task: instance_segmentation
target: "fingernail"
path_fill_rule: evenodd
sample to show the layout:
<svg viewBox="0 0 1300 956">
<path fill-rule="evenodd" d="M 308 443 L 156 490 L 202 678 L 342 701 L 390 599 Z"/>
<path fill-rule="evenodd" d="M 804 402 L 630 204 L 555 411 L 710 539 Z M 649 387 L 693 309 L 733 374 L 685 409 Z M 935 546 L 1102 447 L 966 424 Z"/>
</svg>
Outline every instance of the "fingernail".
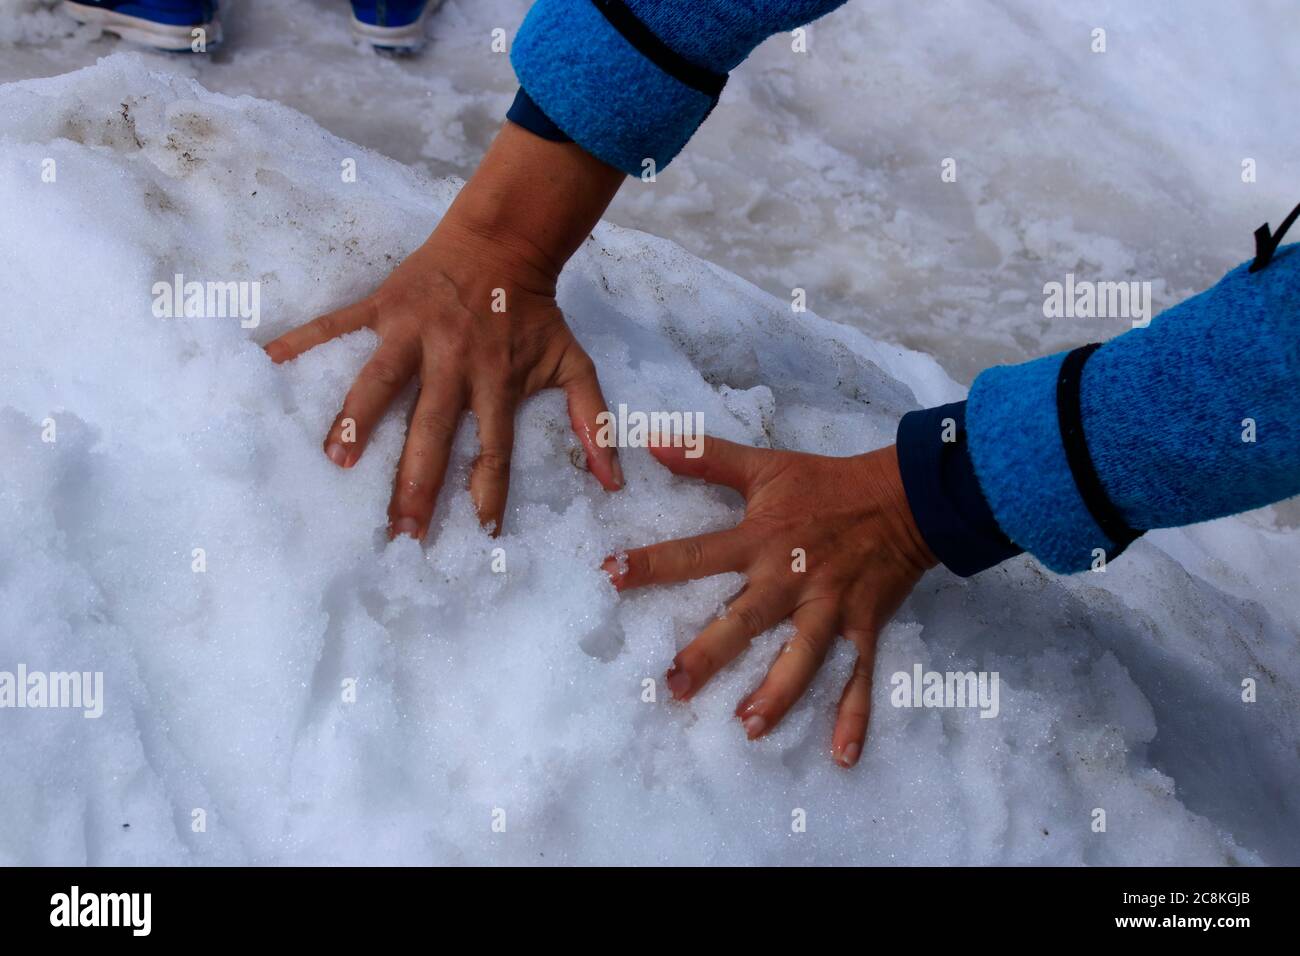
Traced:
<svg viewBox="0 0 1300 956">
<path fill-rule="evenodd" d="M 346 467 L 347 457 L 347 453 L 343 446 L 336 442 L 331 442 L 326 449 L 326 454 L 333 463 L 340 467 Z"/>
<path fill-rule="evenodd" d="M 843 750 L 838 761 L 841 766 L 847 769 L 853 767 L 858 761 L 860 754 L 860 745 L 856 742 L 850 742 Z"/>
<path fill-rule="evenodd" d="M 691 684 L 691 680 L 689 674 L 674 667 L 668 671 L 666 681 L 669 690 L 675 698 L 680 699 L 689 691 Z"/>
<path fill-rule="evenodd" d="M 612 584 L 617 588 L 622 576 L 622 571 L 617 560 L 614 556 L 609 556 L 602 562 L 601 567 L 608 577 Z"/>
<path fill-rule="evenodd" d="M 616 489 L 621 489 L 624 485 L 624 476 L 617 452 L 611 456 L 611 468 Z"/>
<path fill-rule="evenodd" d="M 392 528 L 394 537 L 400 536 L 405 534 L 413 538 L 418 538 L 419 525 L 415 519 L 407 517 L 403 517 L 394 522 Z"/>
<path fill-rule="evenodd" d="M 742 723 L 749 739 L 754 739 L 763 733 L 767 727 L 767 722 L 765 718 L 758 714 L 754 714 L 744 719 Z"/>
</svg>

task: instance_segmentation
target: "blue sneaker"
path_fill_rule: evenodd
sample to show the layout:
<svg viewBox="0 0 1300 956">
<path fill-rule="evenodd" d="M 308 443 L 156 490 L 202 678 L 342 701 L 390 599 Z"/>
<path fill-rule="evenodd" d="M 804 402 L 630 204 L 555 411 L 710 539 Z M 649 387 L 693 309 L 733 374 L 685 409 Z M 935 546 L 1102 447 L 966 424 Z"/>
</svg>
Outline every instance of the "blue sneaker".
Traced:
<svg viewBox="0 0 1300 956">
<path fill-rule="evenodd" d="M 440 0 L 351 0 L 352 12 L 351 28 L 354 35 L 380 49 L 400 51 L 416 51 L 425 44 L 424 22 L 427 15 L 440 4 Z"/>
<path fill-rule="evenodd" d="M 103 31 L 113 33 L 125 39 L 169 52 L 191 52 L 195 41 L 192 31 L 201 28 L 206 32 L 203 38 L 206 47 L 220 43 L 221 34 L 216 0 L 65 0 L 60 7 L 79 22 L 99 26 Z"/>
</svg>

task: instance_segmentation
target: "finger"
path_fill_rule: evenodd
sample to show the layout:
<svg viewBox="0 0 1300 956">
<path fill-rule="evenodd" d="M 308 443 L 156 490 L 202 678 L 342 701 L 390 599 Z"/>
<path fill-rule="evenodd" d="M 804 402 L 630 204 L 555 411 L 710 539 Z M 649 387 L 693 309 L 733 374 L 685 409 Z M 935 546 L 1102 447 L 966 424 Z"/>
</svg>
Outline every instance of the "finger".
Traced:
<svg viewBox="0 0 1300 956">
<path fill-rule="evenodd" d="M 493 526 L 493 536 L 500 534 L 508 493 L 514 436 L 515 404 L 513 398 L 498 392 L 490 398 L 486 398 L 474 404 L 480 443 L 480 451 L 472 466 L 469 485 L 471 495 L 482 526 Z"/>
<path fill-rule="evenodd" d="M 571 345 L 560 365 L 555 384 L 565 390 L 572 429 L 582 444 L 590 470 L 606 491 L 616 491 L 623 487 L 624 479 L 616 448 L 598 441 L 601 430 L 600 415 L 608 413 L 608 406 L 600 386 L 594 364 L 575 341 Z"/>
<path fill-rule="evenodd" d="M 388 407 L 415 373 L 421 352 L 416 344 L 384 343 L 361 369 L 324 441 L 325 454 L 338 466 L 348 468 L 359 460 L 374 430 Z"/>
<path fill-rule="evenodd" d="M 871 707 L 871 698 L 875 657 L 875 635 L 851 635 L 846 632 L 845 636 L 850 638 L 860 648 L 852 674 L 846 685 L 839 703 L 837 717 L 832 739 L 832 757 L 841 767 L 852 768 L 860 757 L 865 742 Z"/>
<path fill-rule="evenodd" d="M 675 474 L 702 479 L 711 483 L 724 485 L 746 495 L 765 457 L 775 454 L 769 450 L 755 448 L 704 435 L 684 436 L 675 439 L 671 436 L 659 436 L 650 448 L 651 454 Z"/>
<path fill-rule="evenodd" d="M 267 344 L 264 349 L 276 364 L 295 358 L 314 347 L 339 336 L 355 331 L 369 324 L 374 314 L 374 305 L 368 298 L 345 307 L 322 315 L 286 333 Z"/>
<path fill-rule="evenodd" d="M 741 720 L 749 739 L 754 739 L 774 728 L 811 684 L 835 637 L 837 622 L 836 607 L 831 600 L 802 605 L 793 615 L 796 632 L 793 638 L 785 644 L 761 685 L 736 708 L 736 715 Z"/>
<path fill-rule="evenodd" d="M 690 699 L 715 673 L 732 660 L 755 638 L 782 620 L 789 611 L 789 605 L 775 589 L 751 585 L 691 642 L 676 657 L 666 676 L 667 685 L 674 698 L 682 701 Z"/>
<path fill-rule="evenodd" d="M 463 393 L 458 385 L 445 384 L 435 376 L 426 375 L 422 389 L 411 418 L 396 478 L 394 492 L 389 508 L 390 530 L 393 537 L 404 533 L 421 540 L 426 534 L 443 482 L 463 403 Z"/>
<path fill-rule="evenodd" d="M 603 568 L 619 591 L 651 585 L 674 583 L 729 572 L 738 572 L 746 566 L 752 549 L 739 529 L 717 532 L 668 541 L 628 551 L 626 555 L 606 558 Z"/>
</svg>

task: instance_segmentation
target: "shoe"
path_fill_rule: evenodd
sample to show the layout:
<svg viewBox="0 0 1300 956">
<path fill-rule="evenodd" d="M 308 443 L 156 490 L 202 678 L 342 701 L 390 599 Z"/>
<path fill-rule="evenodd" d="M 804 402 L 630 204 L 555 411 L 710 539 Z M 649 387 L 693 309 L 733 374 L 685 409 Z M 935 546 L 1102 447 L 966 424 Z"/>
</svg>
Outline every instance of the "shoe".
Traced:
<svg viewBox="0 0 1300 956">
<path fill-rule="evenodd" d="M 409 52 L 420 49 L 425 43 L 424 21 L 427 15 L 440 4 L 440 0 L 351 0 L 352 12 L 351 28 L 354 36 L 369 43 L 378 49 Z"/>
<path fill-rule="evenodd" d="M 124 39 L 170 52 L 192 52 L 194 43 L 193 30 L 203 28 L 205 46 L 210 47 L 220 42 L 221 34 L 216 0 L 64 0 L 60 7 L 78 22 L 97 26 Z"/>
</svg>

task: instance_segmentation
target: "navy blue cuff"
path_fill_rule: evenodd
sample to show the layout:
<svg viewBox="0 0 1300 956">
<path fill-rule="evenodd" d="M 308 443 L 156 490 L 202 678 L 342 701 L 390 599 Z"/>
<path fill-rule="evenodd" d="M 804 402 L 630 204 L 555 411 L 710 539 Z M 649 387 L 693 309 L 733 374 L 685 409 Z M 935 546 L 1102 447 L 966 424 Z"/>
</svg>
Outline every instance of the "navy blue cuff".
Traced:
<svg viewBox="0 0 1300 956">
<path fill-rule="evenodd" d="M 1023 552 L 1002 532 L 978 483 L 968 449 L 965 422 L 965 401 L 907 413 L 898 424 L 896 444 L 901 476 L 910 507 L 919 530 L 934 556 L 954 573 L 965 578 Z"/>
<path fill-rule="evenodd" d="M 571 138 L 552 122 L 521 86 L 507 114 L 507 119 L 544 139 L 555 142 L 572 142 Z"/>
</svg>

